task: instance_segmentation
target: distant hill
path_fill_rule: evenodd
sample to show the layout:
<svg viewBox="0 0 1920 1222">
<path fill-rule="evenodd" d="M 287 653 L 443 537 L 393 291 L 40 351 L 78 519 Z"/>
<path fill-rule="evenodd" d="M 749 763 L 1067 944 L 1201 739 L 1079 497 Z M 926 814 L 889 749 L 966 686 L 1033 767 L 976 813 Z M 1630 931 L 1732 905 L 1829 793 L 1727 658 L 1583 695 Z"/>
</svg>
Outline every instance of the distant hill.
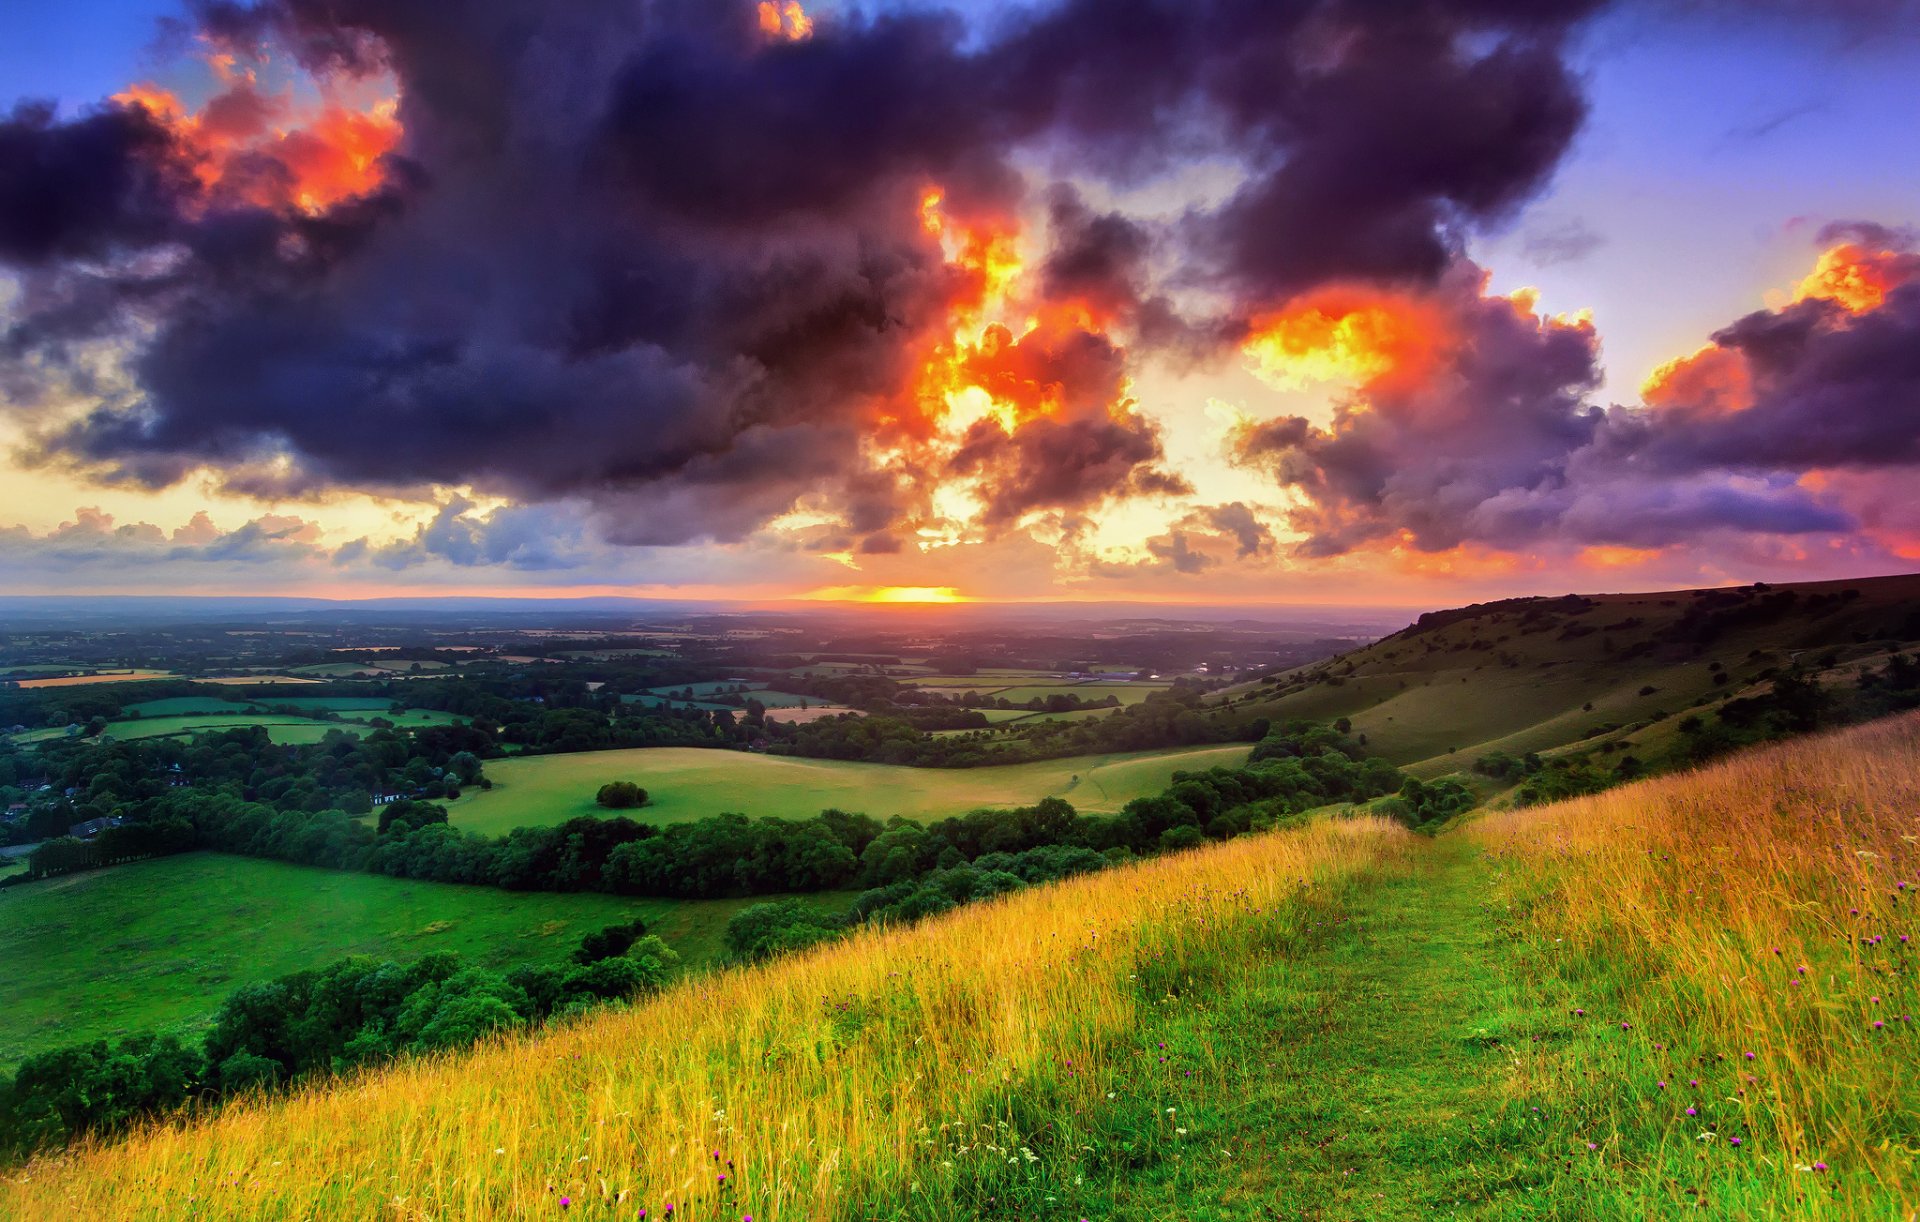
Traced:
<svg viewBox="0 0 1920 1222">
<path fill-rule="evenodd" d="M 1466 768 L 1489 752 L 1550 754 L 1582 749 L 1655 755 L 1672 745 L 1682 719 L 1728 700 L 1766 690 L 1773 676 L 1797 665 L 1824 684 L 1853 683 L 1860 673 L 1920 644 L 1920 574 L 1846 581 L 1654 592 L 1512 599 L 1428 613 L 1402 631 L 1329 660 L 1227 689 L 1216 698 L 1275 718 L 1346 719 L 1371 752 L 1428 777 Z"/>
</svg>

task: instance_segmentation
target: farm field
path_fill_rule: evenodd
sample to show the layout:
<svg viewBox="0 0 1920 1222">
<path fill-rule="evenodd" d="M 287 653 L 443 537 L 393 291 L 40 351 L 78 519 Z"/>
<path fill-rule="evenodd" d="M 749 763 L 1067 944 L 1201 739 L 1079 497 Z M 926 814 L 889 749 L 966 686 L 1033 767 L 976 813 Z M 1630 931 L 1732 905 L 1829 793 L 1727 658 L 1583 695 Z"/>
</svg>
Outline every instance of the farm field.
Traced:
<svg viewBox="0 0 1920 1222">
<path fill-rule="evenodd" d="M 212 853 L 193 853 L 0 889 L 0 963 L 6 963 L 7 986 L 0 990 L 0 1069 L 41 1048 L 145 1030 L 189 1030 L 203 1023 L 226 996 L 241 984 L 312 967 L 351 953 L 406 960 L 433 951 L 455 951 L 471 961 L 492 966 L 564 960 L 585 933 L 638 916 L 694 965 L 717 958 L 726 921 L 752 900 L 681 901 L 501 890 L 392 879 Z M 816 897 L 831 907 L 850 902 L 851 896 Z"/>
<path fill-rule="evenodd" d="M 451 724 L 458 720 L 453 714 L 437 710 L 408 709 L 399 713 L 389 712 L 390 702 L 370 701 L 375 707 L 337 708 L 342 698 L 317 698 L 306 703 L 315 711 L 338 711 L 345 720 L 333 721 L 264 711 L 264 705 L 283 703 L 278 698 L 255 704 L 226 703 L 200 698 L 180 698 L 139 706 L 142 716 L 109 722 L 104 732 L 122 740 L 179 736 L 264 725 L 275 743 L 300 744 L 319 742 L 333 729 L 356 735 L 368 732 L 375 717 L 402 729 Z M 61 729 L 36 732 L 44 737 L 55 737 L 65 732 Z M 168 714 L 164 709 L 191 706 L 191 710 Z M 22 736 L 22 741 L 32 741 L 34 736 Z"/>
<path fill-rule="evenodd" d="M 794 707 L 768 708 L 766 715 L 767 719 L 793 725 L 803 724 L 848 714 L 858 714 L 859 710 L 850 708 L 826 705 L 815 705 L 805 709 Z"/>
<path fill-rule="evenodd" d="M 941 818 L 979 808 L 1027 805 L 1047 796 L 1061 796 L 1084 812 L 1109 813 L 1136 797 L 1162 792 L 1175 771 L 1239 765 L 1251 750 L 1245 744 L 1142 753 L 1075 757 L 1034 763 L 967 769 L 928 769 L 688 748 L 655 748 L 526 757 L 488 762 L 485 771 L 494 784 L 490 791 L 471 789 L 449 806 L 453 825 L 489 834 L 608 813 L 593 801 L 600 784 L 629 779 L 650 791 L 651 803 L 631 816 L 655 823 L 685 822 L 725 812 L 807 819 L 830 807 L 886 818 L 896 814 L 918 819 Z"/>
<path fill-rule="evenodd" d="M 295 742 L 318 741 L 327 729 L 340 729 L 357 734 L 366 727 L 323 722 L 309 719 L 269 713 L 248 713 L 243 709 L 237 712 L 145 717 L 109 722 L 104 733 L 118 739 L 127 740 L 193 735 L 199 733 L 257 726 L 267 727 L 275 742 Z M 306 730 L 316 731 L 311 740 L 293 732 Z"/>
<path fill-rule="evenodd" d="M 51 688 L 152 680 L 177 677 L 172 672 L 153 670 L 120 670 L 89 675 L 72 675 L 56 677 L 30 678 L 19 680 L 17 685 L 23 689 Z"/>
</svg>

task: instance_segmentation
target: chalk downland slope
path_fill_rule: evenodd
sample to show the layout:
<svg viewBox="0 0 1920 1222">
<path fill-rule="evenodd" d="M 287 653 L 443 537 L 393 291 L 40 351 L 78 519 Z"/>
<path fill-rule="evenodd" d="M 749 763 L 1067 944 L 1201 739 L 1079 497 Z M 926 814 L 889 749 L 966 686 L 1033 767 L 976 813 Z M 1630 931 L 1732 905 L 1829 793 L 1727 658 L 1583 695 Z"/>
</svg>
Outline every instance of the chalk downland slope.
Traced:
<svg viewBox="0 0 1920 1222">
<path fill-rule="evenodd" d="M 1845 682 L 1920 642 L 1920 574 L 1842 582 L 1508 600 L 1431 613 L 1396 635 L 1317 664 L 1228 690 L 1219 698 L 1277 718 L 1348 719 L 1371 751 L 1425 776 L 1465 769 L 1479 756 L 1499 749 L 1514 755 L 1608 745 L 1648 757 L 1674 742 L 1680 720 L 1718 702 L 1763 690 L 1771 675 L 1799 663 L 1826 683 Z"/>
</svg>

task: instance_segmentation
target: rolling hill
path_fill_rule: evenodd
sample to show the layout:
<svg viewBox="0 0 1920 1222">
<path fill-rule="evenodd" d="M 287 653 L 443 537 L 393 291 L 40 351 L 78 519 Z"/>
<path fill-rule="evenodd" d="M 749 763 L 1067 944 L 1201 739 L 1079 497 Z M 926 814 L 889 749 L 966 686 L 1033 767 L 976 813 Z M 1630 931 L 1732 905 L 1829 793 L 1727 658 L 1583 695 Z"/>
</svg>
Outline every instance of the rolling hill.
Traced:
<svg viewBox="0 0 1920 1222">
<path fill-rule="evenodd" d="M 1857 1218 L 1907 1216 L 1920 1192 L 1912 1151 L 1920 1130 L 1910 1074 L 1919 1005 L 1911 961 L 1920 717 L 1906 716 L 1553 806 L 1493 815 L 1431 841 L 1376 819 L 1327 819 L 1021 892 L 903 929 L 867 929 L 820 950 L 691 980 L 645 1001 L 540 1032 L 230 1106 L 35 1161 L 0 1180 L 0 1215 L 27 1217 L 605 1216 L 658 1218 L 1281 1217 L 1637 1219 L 1670 1216 Z"/>
<path fill-rule="evenodd" d="M 1799 665 L 1827 684 L 1846 683 L 1920 641 L 1920 574 L 1839 582 L 1508 600 L 1429 613 L 1398 633 L 1327 661 L 1227 689 L 1216 698 L 1274 718 L 1347 719 L 1368 750 L 1425 777 L 1463 769 L 1489 751 L 1550 753 L 1580 750 L 1657 754 L 1673 742 L 1680 722 L 1690 714 L 1765 688 L 1772 676 Z"/>
</svg>

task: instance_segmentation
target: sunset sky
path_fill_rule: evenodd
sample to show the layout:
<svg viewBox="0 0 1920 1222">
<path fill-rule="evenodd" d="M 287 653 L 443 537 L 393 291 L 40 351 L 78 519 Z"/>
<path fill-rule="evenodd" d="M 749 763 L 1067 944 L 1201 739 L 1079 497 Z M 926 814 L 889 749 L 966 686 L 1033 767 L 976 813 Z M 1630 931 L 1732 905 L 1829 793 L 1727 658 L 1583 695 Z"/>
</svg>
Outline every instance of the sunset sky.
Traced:
<svg viewBox="0 0 1920 1222">
<path fill-rule="evenodd" d="M 1920 565 L 1920 8 L 1903 0 L 1544 4 L 1527 0 L 1079 0 L 1028 4 L 767 4 L 736 0 L 268 0 L 264 4 L 73 0 L 0 9 L 0 307 L 0 590 L 11 593 L 628 593 L 650 597 L 1049 600 L 1444 605 L 1493 596 L 1880 574 Z"/>
</svg>

